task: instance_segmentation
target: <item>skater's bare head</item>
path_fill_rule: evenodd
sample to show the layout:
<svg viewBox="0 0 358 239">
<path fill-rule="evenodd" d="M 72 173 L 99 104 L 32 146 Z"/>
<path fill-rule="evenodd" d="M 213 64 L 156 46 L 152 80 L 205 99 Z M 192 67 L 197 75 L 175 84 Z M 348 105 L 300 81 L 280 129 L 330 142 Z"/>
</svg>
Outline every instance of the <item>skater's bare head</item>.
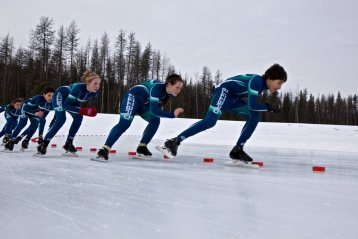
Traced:
<svg viewBox="0 0 358 239">
<path fill-rule="evenodd" d="M 17 110 L 19 110 L 21 107 L 24 101 L 24 99 L 22 98 L 18 98 L 14 99 L 11 103 L 11 105 Z"/>
<path fill-rule="evenodd" d="M 180 92 L 183 86 L 184 82 L 180 75 L 176 74 L 172 74 L 167 77 L 165 82 L 166 88 L 167 93 L 173 95 L 173 96 L 177 96 Z"/>
<path fill-rule="evenodd" d="M 55 91 L 56 90 L 52 87 L 49 86 L 47 87 L 43 90 L 43 95 L 46 101 L 49 103 L 52 101 L 52 97 Z"/>
<path fill-rule="evenodd" d="M 275 64 L 268 69 L 266 71 L 262 77 L 266 80 L 266 83 L 267 87 L 271 93 L 274 93 L 278 91 L 287 80 L 287 74 L 285 70 L 282 66 L 278 64 Z"/>
<path fill-rule="evenodd" d="M 81 79 L 85 84 L 86 82 L 86 87 L 87 91 L 95 93 L 99 90 L 100 86 L 101 79 L 100 76 L 88 69 L 84 72 L 84 73 Z"/>
</svg>

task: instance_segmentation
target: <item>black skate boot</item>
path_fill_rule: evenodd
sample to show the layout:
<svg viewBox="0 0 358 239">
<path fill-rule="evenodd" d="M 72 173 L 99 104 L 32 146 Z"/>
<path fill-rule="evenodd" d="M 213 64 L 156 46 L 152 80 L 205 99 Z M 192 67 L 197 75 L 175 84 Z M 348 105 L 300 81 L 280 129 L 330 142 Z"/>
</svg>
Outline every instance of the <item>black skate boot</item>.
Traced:
<svg viewBox="0 0 358 239">
<path fill-rule="evenodd" d="M 136 151 L 138 156 L 141 157 L 146 157 L 150 158 L 152 155 L 152 154 L 148 149 L 146 145 L 140 145 L 138 146 Z"/>
<path fill-rule="evenodd" d="M 249 155 L 244 152 L 243 148 L 237 145 L 231 150 L 230 154 L 230 158 L 234 160 L 238 160 L 247 163 L 251 163 L 253 160 Z"/>
<path fill-rule="evenodd" d="M 172 156 L 176 156 L 177 154 L 177 150 L 180 144 L 180 142 L 178 138 L 176 137 L 171 139 L 170 139 L 165 142 L 165 147 L 167 151 L 169 151 Z"/>
<path fill-rule="evenodd" d="M 14 139 L 14 144 L 17 144 L 22 140 L 23 136 L 19 135 L 21 136 L 17 136 L 15 140 Z"/>
<path fill-rule="evenodd" d="M 13 140 L 9 140 L 5 145 L 5 150 L 12 151 L 13 151 L 14 145 L 14 141 Z"/>
<path fill-rule="evenodd" d="M 28 149 L 29 141 L 29 139 L 24 139 L 22 142 L 22 149 Z"/>
<path fill-rule="evenodd" d="M 49 141 L 44 140 L 37 148 L 38 153 L 36 154 L 41 155 L 45 155 L 47 151 L 47 146 L 48 148 Z"/>
<path fill-rule="evenodd" d="M 103 160 L 108 160 L 108 158 L 109 150 L 107 148 L 103 147 L 98 151 L 97 156 L 96 158 L 102 161 L 102 160 L 105 161 Z"/>
<path fill-rule="evenodd" d="M 73 144 L 73 140 L 71 139 L 67 139 L 67 140 L 64 146 L 63 147 L 66 151 L 66 153 L 71 153 L 75 154 L 77 151 L 77 150 Z"/>
<path fill-rule="evenodd" d="M 3 144 L 1 145 L 5 145 L 10 139 L 10 135 L 8 134 L 7 134 L 5 135 L 4 136 L 2 142 Z"/>
</svg>

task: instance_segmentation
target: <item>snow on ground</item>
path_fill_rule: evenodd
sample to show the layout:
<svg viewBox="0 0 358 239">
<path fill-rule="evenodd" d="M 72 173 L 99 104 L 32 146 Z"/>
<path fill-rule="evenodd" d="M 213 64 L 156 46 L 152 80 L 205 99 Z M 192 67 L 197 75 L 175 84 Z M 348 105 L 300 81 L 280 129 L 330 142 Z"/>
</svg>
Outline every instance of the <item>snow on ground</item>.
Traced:
<svg viewBox="0 0 358 239">
<path fill-rule="evenodd" d="M 79 158 L 67 158 L 59 156 L 68 126 L 67 122 L 52 143 L 58 144 L 57 148 L 49 148 L 47 158 L 33 158 L 36 144 L 31 142 L 29 151 L 22 153 L 0 153 L 0 238 L 38 238 L 206 238 L 355 238 L 358 234 L 358 205 L 356 201 L 358 194 L 358 150 L 355 146 L 358 139 L 358 127 L 327 125 L 260 123 L 247 146 L 247 151 L 258 161 L 264 161 L 264 167 L 256 169 L 228 167 L 224 165 L 228 154 L 236 140 L 244 122 L 221 121 L 213 128 L 183 142 L 175 159 L 165 161 L 153 146 L 163 143 L 165 139 L 173 137 L 197 120 L 181 119 L 163 120 L 157 134 L 149 147 L 157 160 L 149 161 L 128 159 L 127 152 L 135 150 L 146 123 L 137 117 L 132 126 L 113 148 L 117 150 L 108 163 L 89 161 L 95 154 L 90 152 L 89 148 L 102 146 L 110 129 L 118 120 L 118 115 L 100 115 L 95 118 L 86 118 L 74 144 L 83 147 Z M 326 167 L 326 173 L 312 173 L 312 165 L 322 165 Z M 201 161 L 204 156 L 215 157 L 214 163 L 206 164 Z"/>
</svg>

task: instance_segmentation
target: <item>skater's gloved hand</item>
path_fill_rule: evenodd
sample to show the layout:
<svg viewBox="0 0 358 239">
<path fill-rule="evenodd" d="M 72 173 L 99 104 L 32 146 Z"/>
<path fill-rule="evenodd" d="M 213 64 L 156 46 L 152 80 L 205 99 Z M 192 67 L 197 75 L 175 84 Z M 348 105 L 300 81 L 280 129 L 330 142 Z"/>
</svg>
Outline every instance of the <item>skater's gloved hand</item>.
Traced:
<svg viewBox="0 0 358 239">
<path fill-rule="evenodd" d="M 35 116 L 39 117 L 43 117 L 44 113 L 43 111 L 39 111 L 35 113 Z"/>
<path fill-rule="evenodd" d="M 174 114 L 176 118 L 178 117 L 180 113 L 184 112 L 184 109 L 182 108 L 177 108 L 176 110 L 175 108 Z"/>
<path fill-rule="evenodd" d="M 277 113 L 281 113 L 282 111 L 278 105 L 274 105 L 267 103 L 266 104 L 269 112 Z"/>
<path fill-rule="evenodd" d="M 97 115 L 97 111 L 96 108 L 92 107 L 94 108 L 81 108 L 80 111 L 80 115 L 85 115 L 91 117 L 95 117 Z"/>
</svg>

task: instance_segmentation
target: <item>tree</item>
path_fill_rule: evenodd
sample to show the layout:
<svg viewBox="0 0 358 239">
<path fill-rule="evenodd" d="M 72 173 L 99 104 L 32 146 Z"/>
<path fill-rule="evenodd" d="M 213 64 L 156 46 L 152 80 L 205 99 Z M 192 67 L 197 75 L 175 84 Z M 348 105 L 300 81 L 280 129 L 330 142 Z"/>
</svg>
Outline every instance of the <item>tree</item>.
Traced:
<svg viewBox="0 0 358 239">
<path fill-rule="evenodd" d="M 63 69 L 66 63 L 65 62 L 66 58 L 65 57 L 65 52 L 67 44 L 67 41 L 63 25 L 62 24 L 57 32 L 57 36 L 55 41 L 55 45 L 54 52 L 52 58 L 53 64 L 55 69 L 58 80 L 57 82 L 57 86 L 61 86 L 62 82 Z"/>
<path fill-rule="evenodd" d="M 46 74 L 44 76 L 45 80 L 45 85 L 48 81 L 48 63 L 51 51 L 51 49 L 50 48 L 54 41 L 54 30 L 52 30 L 53 26 L 53 19 L 48 17 L 41 17 L 38 25 L 36 25 L 35 29 L 31 31 L 30 35 L 31 41 L 31 48 L 33 48 L 35 52 L 36 56 L 40 63 L 42 72 Z M 43 76 L 40 72 L 40 81 L 43 77 Z"/>
<path fill-rule="evenodd" d="M 78 77 L 77 74 L 77 68 L 74 63 L 74 57 L 76 53 L 79 42 L 79 34 L 80 30 L 79 30 L 75 21 L 73 19 L 70 24 L 66 31 L 66 40 L 67 44 L 66 50 L 68 51 L 70 58 L 70 82 L 76 81 Z"/>
<path fill-rule="evenodd" d="M 4 102 L 7 98 L 6 97 L 6 92 L 10 86 L 10 81 L 11 67 L 10 67 L 12 60 L 12 56 L 14 48 L 14 40 L 8 33 L 7 36 L 1 40 L 0 45 L 0 70 L 2 70 L 3 71 L 1 75 L 0 74 L 2 84 L 1 85 L 1 90 Z"/>
<path fill-rule="evenodd" d="M 149 75 L 149 73 L 152 63 L 152 57 L 153 53 L 152 51 L 152 47 L 150 43 L 148 43 L 143 52 L 141 56 L 140 63 L 140 74 L 141 80 L 143 80 L 148 79 Z"/>
</svg>

